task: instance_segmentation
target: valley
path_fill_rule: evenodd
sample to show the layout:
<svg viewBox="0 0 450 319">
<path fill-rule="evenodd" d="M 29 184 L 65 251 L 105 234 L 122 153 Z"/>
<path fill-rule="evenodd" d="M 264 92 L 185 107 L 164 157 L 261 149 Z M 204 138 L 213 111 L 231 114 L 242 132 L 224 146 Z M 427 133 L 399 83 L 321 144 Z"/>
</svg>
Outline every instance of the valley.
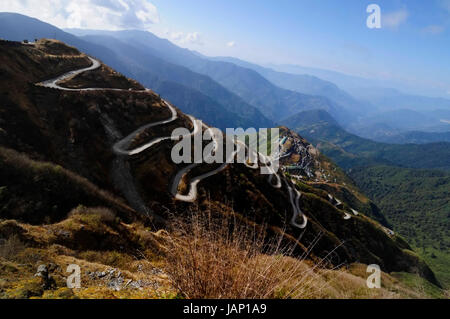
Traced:
<svg viewBox="0 0 450 319">
<path fill-rule="evenodd" d="M 8 240 L 15 233 L 25 252 L 39 255 L 38 260 L 8 259 L 1 262 L 8 263 L 20 260 L 33 269 L 33 262 L 46 261 L 61 265 L 61 259 L 76 258 L 78 263 L 100 263 L 107 267 L 124 267 L 130 272 L 127 276 L 137 277 L 136 263 L 126 265 L 131 257 L 154 268 L 162 256 L 157 254 L 158 233 L 173 211 L 181 216 L 193 209 L 191 201 L 200 212 L 210 211 L 217 216 L 232 214 L 243 220 L 270 225 L 269 234 L 284 233 L 288 240 L 296 244 L 297 254 L 308 256 L 312 261 L 323 259 L 323 265 L 339 271 L 343 264 L 379 262 L 385 272 L 414 272 L 438 285 L 433 273 L 423 261 L 411 253 L 407 243 L 367 216 L 373 208 L 363 196 L 353 191 L 357 186 L 336 185 L 325 181 L 324 175 L 344 176 L 342 172 L 326 172 L 334 166 L 312 149 L 306 141 L 293 143 L 294 139 L 302 139 L 291 132 L 285 131 L 297 154 L 282 159 L 300 161 L 306 155 L 314 160 L 314 177 L 299 181 L 281 173 L 272 175 L 278 180 L 274 185 L 248 165 L 234 164 L 219 167 L 209 164 L 200 169 L 201 174 L 188 172 L 194 167 L 178 167 L 168 158 L 173 141 L 166 139 L 176 127 L 186 127 L 194 134 L 200 129 L 192 119 L 149 90 L 142 89 L 132 90 L 115 87 L 115 83 L 125 83 L 125 79 L 109 78 L 105 75 L 114 72 L 87 56 L 57 41 L 41 40 L 33 46 L 7 42 L 0 43 L 1 58 L 6 60 L 1 95 L 3 105 L 2 112 L 1 165 L 2 185 L 1 190 L 2 217 L 0 232 Z M 82 85 L 83 89 L 72 89 L 73 85 L 81 86 L 80 78 L 99 70 L 103 72 L 101 87 Z M 3 294 L 18 293 L 17 282 L 9 280 L 2 283 Z M 53 74 L 38 66 L 46 63 L 60 67 Z M 18 131 L 17 126 L 35 132 L 33 138 Z M 152 278 L 170 291 L 167 280 Z M 34 187 L 41 189 L 49 196 L 35 195 Z M 117 261 L 100 259 L 116 253 Z M 138 251 L 146 251 L 147 259 L 138 258 Z M 336 205 L 329 203 L 329 196 L 339 198 Z M 19 71 L 24 64 L 31 68 L 28 72 Z M 133 185 L 123 179 L 126 175 L 132 177 Z M 70 57 L 57 54 L 72 50 Z M 65 187 L 71 183 L 77 185 L 70 191 Z M 52 229 L 53 236 L 45 235 L 46 229 Z M 98 297 L 104 292 L 103 288 L 95 291 Z M 116 132 L 133 132 L 124 137 Z M 33 181 L 29 188 L 24 185 L 28 179 Z M 23 285 L 28 278 L 17 278 Z M 19 63 L 15 60 L 18 55 L 24 59 Z M 118 166 L 129 172 L 117 172 Z M 138 236 L 134 239 L 120 240 L 130 236 Z M 71 198 L 59 203 L 58 198 Z M 127 79 L 133 88 L 136 82 Z M 27 293 L 37 293 L 20 287 Z M 178 193 L 173 192 L 177 183 Z M 25 202 L 18 198 L 29 198 Z M 136 193 L 140 198 L 136 203 Z"/>
<path fill-rule="evenodd" d="M 265 66 L 228 56 L 207 56 L 178 41 L 139 28 L 130 30 L 63 29 L 21 14 L 0 12 L 0 298 L 84 299 L 297 298 L 358 298 L 448 298 L 449 292 L 450 143 L 448 134 L 449 98 L 415 91 L 408 87 L 320 69 L 271 64 Z M 229 128 L 279 129 L 277 136 L 255 133 L 257 140 L 223 133 Z M 381 268 L 381 289 L 370 289 L 366 283 L 368 265 L 375 264 Z M 81 288 L 68 288 L 66 269 L 75 263 L 81 270 Z M 234 147 L 228 155 L 220 152 L 225 143 Z M 233 52 L 235 41 L 219 52 Z M 200 161 L 194 155 L 197 148 L 202 150 Z M 186 148 L 180 148 L 181 141 L 191 141 Z M 280 152 L 272 152 L 272 145 L 280 146 Z"/>
<path fill-rule="evenodd" d="M 442 283 L 449 286 L 449 278 L 447 269 L 450 265 L 449 261 L 450 249 L 449 235 L 450 191 L 450 174 L 435 170 L 415 170 L 403 168 L 384 166 L 375 166 L 373 167 L 352 169 L 350 175 L 364 192 L 369 195 L 372 200 L 378 204 L 391 224 L 395 225 L 395 229 L 407 239 L 419 254 L 425 258 L 436 272 Z"/>
<path fill-rule="evenodd" d="M 442 282 L 448 285 L 448 273 L 445 269 L 449 267 L 448 259 L 449 253 L 447 245 L 448 237 L 448 213 L 450 208 L 449 197 L 450 183 L 448 179 L 448 173 L 450 154 L 445 156 L 449 143 L 395 145 L 379 143 L 362 138 L 347 132 L 338 125 L 330 115 L 323 111 L 301 112 L 298 116 L 284 122 L 314 142 L 321 151 L 342 166 L 358 187 L 376 203 L 385 215 L 388 223 L 414 246 L 416 251 L 428 261 L 438 271 Z"/>
</svg>

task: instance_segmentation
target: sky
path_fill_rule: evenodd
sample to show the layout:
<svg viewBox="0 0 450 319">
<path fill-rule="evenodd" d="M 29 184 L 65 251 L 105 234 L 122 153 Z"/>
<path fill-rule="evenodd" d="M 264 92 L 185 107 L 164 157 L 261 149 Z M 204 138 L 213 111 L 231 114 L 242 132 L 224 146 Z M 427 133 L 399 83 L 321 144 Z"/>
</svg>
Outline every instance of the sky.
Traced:
<svg viewBox="0 0 450 319">
<path fill-rule="evenodd" d="M 210 56 L 231 56 L 261 64 L 292 64 L 327 69 L 364 77 L 404 83 L 422 92 L 450 98 L 450 0 L 276 0 L 76 0 L 0 0 L 0 11 L 17 12 L 32 16 L 62 28 L 81 28 L 115 30 L 122 29 L 136 29 L 147 30 L 170 40 L 176 44 Z M 381 10 L 381 29 L 368 29 L 366 22 L 369 15 L 366 11 L 369 4 L 377 4 Z"/>
</svg>

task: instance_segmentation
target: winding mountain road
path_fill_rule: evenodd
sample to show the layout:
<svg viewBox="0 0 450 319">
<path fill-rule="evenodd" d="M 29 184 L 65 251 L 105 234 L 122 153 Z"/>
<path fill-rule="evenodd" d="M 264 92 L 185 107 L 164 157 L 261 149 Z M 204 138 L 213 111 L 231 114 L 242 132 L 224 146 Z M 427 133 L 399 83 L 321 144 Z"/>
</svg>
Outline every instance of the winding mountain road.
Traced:
<svg viewBox="0 0 450 319">
<path fill-rule="evenodd" d="M 281 158 L 274 159 L 249 149 L 245 144 L 239 141 L 234 141 L 236 148 L 225 162 L 216 169 L 198 176 L 191 179 L 189 187 L 189 191 L 187 195 L 180 194 L 178 190 L 182 178 L 200 164 L 192 164 L 178 171 L 173 180 L 170 190 L 173 196 L 178 200 L 188 202 L 194 202 L 197 198 L 198 194 L 197 187 L 202 180 L 218 173 L 225 169 L 236 155 L 244 148 L 255 155 L 257 159 L 267 167 L 270 173 L 268 180 L 271 185 L 275 188 L 282 188 L 282 178 L 288 190 L 290 202 L 292 207 L 293 213 L 291 221 L 292 226 L 302 229 L 306 227 L 308 220 L 299 207 L 299 202 L 301 194 L 296 188 L 291 186 L 285 177 L 281 177 L 275 171 L 272 164 Z M 131 150 L 129 148 L 133 140 L 144 131 L 150 128 L 163 125 L 168 124 L 178 119 L 178 114 L 175 108 L 164 100 L 163 101 L 170 111 L 172 115 L 168 119 L 147 124 L 137 129 L 133 132 L 120 140 L 113 145 L 113 150 L 116 155 L 125 157 L 139 154 L 157 144 L 163 141 L 172 139 L 172 137 L 160 137 L 153 139 L 143 145 Z M 140 92 L 150 92 L 150 89 L 140 90 L 132 90 L 108 88 L 87 88 L 75 89 L 62 87 L 58 83 L 62 81 L 70 79 L 82 73 L 95 70 L 101 67 L 101 63 L 93 58 L 89 57 L 92 63 L 90 67 L 84 68 L 77 70 L 71 71 L 53 79 L 35 84 L 39 86 L 66 91 L 75 91 L 73 92 L 102 90 L 115 91 Z M 183 137 L 189 137 L 201 133 L 202 129 L 194 117 L 189 116 L 194 128 L 193 131 Z M 211 135 L 215 144 L 213 149 L 210 154 L 209 158 L 213 156 L 220 144 L 217 139 L 213 131 Z M 251 165 L 245 162 L 246 166 L 253 169 L 258 168 L 258 162 Z M 104 128 L 111 132 L 114 131 L 110 125 Z M 300 216 L 303 220 L 301 224 L 296 222 Z M 203 128 L 207 130 L 212 129 L 203 124 Z M 272 183 L 274 176 L 276 179 L 276 184 Z M 116 132 L 111 135 L 116 136 L 120 135 Z"/>
<path fill-rule="evenodd" d="M 95 70 L 101 67 L 101 63 L 93 58 L 89 57 L 92 63 L 93 64 L 89 67 L 69 72 L 53 79 L 38 83 L 37 85 L 49 88 L 57 89 L 67 91 L 80 91 L 99 90 L 99 88 L 76 89 L 72 89 L 59 86 L 57 83 L 68 79 L 85 72 Z"/>
</svg>

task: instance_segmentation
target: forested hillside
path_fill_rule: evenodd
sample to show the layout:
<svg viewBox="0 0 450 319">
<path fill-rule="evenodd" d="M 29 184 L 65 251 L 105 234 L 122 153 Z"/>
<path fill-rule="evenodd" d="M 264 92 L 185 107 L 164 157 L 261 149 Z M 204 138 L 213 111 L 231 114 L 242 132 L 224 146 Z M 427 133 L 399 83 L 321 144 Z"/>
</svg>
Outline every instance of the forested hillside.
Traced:
<svg viewBox="0 0 450 319">
<path fill-rule="evenodd" d="M 450 226 L 449 222 L 450 212 L 450 173 L 431 170 L 417 170 L 386 166 L 377 166 L 366 168 L 359 168 L 350 170 L 352 178 L 356 181 L 357 185 L 377 203 L 389 221 L 401 235 L 405 237 L 431 265 L 444 284 L 450 284 L 450 275 L 443 271 L 450 266 Z"/>
<path fill-rule="evenodd" d="M 345 130 L 341 127 L 327 115 L 325 111 L 320 110 L 302 112 L 281 122 L 314 143 L 323 153 L 331 158 L 340 166 L 347 169 L 353 167 L 382 164 L 413 168 L 417 168 L 450 169 L 450 143 L 445 142 L 425 144 L 406 144 L 402 145 L 381 143 L 369 140 L 350 133 Z"/>
</svg>

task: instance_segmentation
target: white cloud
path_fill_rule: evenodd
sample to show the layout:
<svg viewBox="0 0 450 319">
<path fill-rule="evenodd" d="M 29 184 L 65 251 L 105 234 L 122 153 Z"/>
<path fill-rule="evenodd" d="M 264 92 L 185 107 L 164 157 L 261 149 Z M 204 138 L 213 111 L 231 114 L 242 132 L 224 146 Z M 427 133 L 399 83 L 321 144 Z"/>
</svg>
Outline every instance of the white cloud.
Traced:
<svg viewBox="0 0 450 319">
<path fill-rule="evenodd" d="M 148 29 L 152 24 L 159 23 L 160 20 L 157 8 L 153 4 L 146 0 L 44 0 L 0 0 L 0 11 L 15 12 L 34 17 L 54 25 L 61 28 L 82 28 L 114 30 L 123 29 Z"/>
<path fill-rule="evenodd" d="M 184 33 L 182 32 L 167 32 L 167 33 L 170 38 L 171 39 L 175 41 L 181 41 L 184 37 Z"/>
<path fill-rule="evenodd" d="M 226 45 L 231 48 L 234 47 L 235 47 L 236 44 L 235 41 L 231 41 L 226 44 Z"/>
<path fill-rule="evenodd" d="M 382 27 L 395 28 L 399 27 L 402 23 L 406 22 L 407 19 L 409 15 L 408 11 L 406 9 L 403 9 L 396 11 L 383 14 L 382 12 Z"/>
<path fill-rule="evenodd" d="M 171 40 L 180 44 L 186 44 L 203 45 L 204 43 L 202 39 L 201 34 L 198 32 L 185 33 L 183 32 L 171 32 L 167 31 L 166 34 Z"/>
<path fill-rule="evenodd" d="M 203 45 L 203 42 L 199 33 L 197 32 L 191 32 L 193 33 L 189 33 L 186 35 L 186 39 L 185 39 L 187 43 L 195 44 L 199 45 Z"/>
</svg>

